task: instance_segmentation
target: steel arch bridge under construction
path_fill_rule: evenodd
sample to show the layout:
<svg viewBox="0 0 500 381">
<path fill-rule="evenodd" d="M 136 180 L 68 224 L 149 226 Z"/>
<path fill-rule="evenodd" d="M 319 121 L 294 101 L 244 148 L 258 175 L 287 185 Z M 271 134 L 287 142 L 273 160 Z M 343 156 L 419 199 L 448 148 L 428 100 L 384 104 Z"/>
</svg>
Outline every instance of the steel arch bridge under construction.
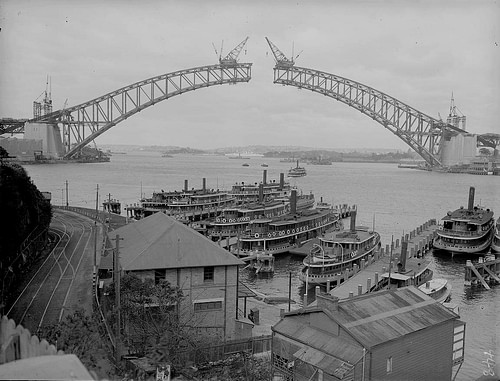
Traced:
<svg viewBox="0 0 500 381">
<path fill-rule="evenodd" d="M 133 115 L 166 99 L 194 90 L 211 86 L 247 82 L 251 79 L 251 63 L 238 63 L 237 58 L 248 39 L 248 37 L 223 58 L 219 56 L 219 64 L 192 68 L 161 75 L 132 84 L 76 106 L 69 107 L 34 118 L 28 123 L 44 123 L 62 126 L 62 138 L 65 152 L 63 157 L 68 158 L 78 155 L 81 149 L 107 130 Z M 276 60 L 274 71 L 274 83 L 310 90 L 332 98 L 356 109 L 381 124 L 401 139 L 420 155 L 432 167 L 441 167 L 440 154 L 442 143 L 447 136 L 466 131 L 448 123 L 431 117 L 396 99 L 373 88 L 343 77 L 316 70 L 295 66 L 293 59 L 289 59 L 270 41 L 266 38 Z M 495 139 L 477 137 L 483 145 L 495 148 L 498 143 Z"/>
</svg>

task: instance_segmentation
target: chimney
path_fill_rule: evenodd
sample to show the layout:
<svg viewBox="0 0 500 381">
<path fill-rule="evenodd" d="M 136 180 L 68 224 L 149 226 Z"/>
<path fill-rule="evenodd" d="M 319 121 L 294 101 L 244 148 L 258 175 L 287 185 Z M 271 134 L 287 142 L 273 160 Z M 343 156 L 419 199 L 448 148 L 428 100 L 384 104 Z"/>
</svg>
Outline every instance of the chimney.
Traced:
<svg viewBox="0 0 500 381">
<path fill-rule="evenodd" d="M 352 210 L 350 216 L 350 230 L 351 232 L 355 232 L 356 230 L 356 210 Z"/>
<path fill-rule="evenodd" d="M 264 186 L 263 184 L 259 184 L 259 193 L 258 198 L 259 202 L 263 202 L 264 198 Z"/>
<path fill-rule="evenodd" d="M 263 184 L 266 184 L 267 180 L 267 170 L 263 170 Z"/>
<path fill-rule="evenodd" d="M 339 298 L 331 295 L 327 293 L 324 293 L 316 289 L 316 299 L 318 307 L 325 309 L 331 312 L 337 312 L 338 310 Z"/>
<path fill-rule="evenodd" d="M 474 203 L 475 189 L 474 187 L 470 187 L 469 194 L 468 206 L 468 210 L 473 210 L 474 208 Z"/>
<path fill-rule="evenodd" d="M 184 191 L 187 192 L 188 190 L 188 180 L 186 180 L 188 179 L 184 180 Z"/>
<path fill-rule="evenodd" d="M 206 190 L 206 178 L 203 178 L 202 181 L 202 189 L 204 193 Z"/>
<path fill-rule="evenodd" d="M 405 265 L 406 266 L 407 255 L 408 242 L 406 241 L 402 241 L 401 245 L 401 249 L 400 258 L 401 267 L 399 270 L 400 274 L 401 273 L 407 272 L 406 271 Z"/>
<path fill-rule="evenodd" d="M 294 189 L 291 191 L 290 202 L 290 212 L 291 214 L 295 214 L 296 213 L 297 197 L 297 191 L 298 190 Z"/>
<path fill-rule="evenodd" d="M 284 187 L 284 173 L 280 173 L 280 189 L 282 190 Z"/>
</svg>

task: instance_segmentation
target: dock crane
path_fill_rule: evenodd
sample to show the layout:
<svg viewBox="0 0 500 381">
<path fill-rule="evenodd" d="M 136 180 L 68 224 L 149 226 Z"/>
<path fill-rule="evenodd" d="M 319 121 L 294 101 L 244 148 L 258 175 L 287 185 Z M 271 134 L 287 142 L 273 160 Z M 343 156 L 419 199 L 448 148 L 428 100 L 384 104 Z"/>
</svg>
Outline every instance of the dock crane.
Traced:
<svg viewBox="0 0 500 381">
<path fill-rule="evenodd" d="M 276 66 L 281 67 L 290 67 L 294 66 L 295 63 L 293 57 L 289 59 L 281 52 L 279 48 L 275 45 L 266 37 L 265 38 L 268 43 L 275 58 L 276 64 Z"/>
<path fill-rule="evenodd" d="M 247 42 L 248 38 L 249 39 L 248 35 L 245 39 L 234 48 L 223 58 L 222 57 L 222 47 L 221 45 L 221 50 L 219 56 L 219 63 L 224 66 L 235 66 L 237 63 L 237 59 L 243 48 Z M 217 49 L 216 51 L 215 45 L 213 45 L 216 53 L 217 55 Z"/>
</svg>

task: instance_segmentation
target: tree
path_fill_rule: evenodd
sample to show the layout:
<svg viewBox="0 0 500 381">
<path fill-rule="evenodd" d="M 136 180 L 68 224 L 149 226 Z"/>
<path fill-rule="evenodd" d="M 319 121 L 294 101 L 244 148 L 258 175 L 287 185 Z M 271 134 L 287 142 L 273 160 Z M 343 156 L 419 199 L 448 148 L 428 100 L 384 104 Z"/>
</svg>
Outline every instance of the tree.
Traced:
<svg viewBox="0 0 500 381">
<path fill-rule="evenodd" d="M 0 146 L 0 165 L 3 165 L 5 159 L 9 158 L 9 154 L 5 148 Z"/>
<path fill-rule="evenodd" d="M 40 336 L 44 338 L 50 343 L 56 345 L 58 350 L 62 350 L 66 353 L 75 354 L 88 369 L 96 369 L 97 363 L 96 353 L 98 348 L 101 347 L 100 335 L 98 329 L 98 322 L 87 314 L 81 309 L 76 311 L 71 315 L 67 315 L 65 319 L 58 323 L 45 327 Z"/>
<path fill-rule="evenodd" d="M 122 341 L 128 348 L 130 352 L 148 356 L 159 362 L 166 362 L 172 364 L 181 364 L 180 351 L 193 349 L 200 344 L 200 338 L 196 336 L 190 325 L 179 319 L 179 307 L 183 298 L 182 290 L 176 286 L 172 286 L 167 280 L 160 280 L 157 284 L 151 279 L 142 280 L 130 272 L 121 278 L 120 296 L 122 323 Z M 112 283 L 108 290 L 110 302 L 114 301 L 115 297 L 114 285 Z M 110 317 L 111 324 L 116 326 L 116 308 L 113 304 L 113 311 Z"/>
</svg>

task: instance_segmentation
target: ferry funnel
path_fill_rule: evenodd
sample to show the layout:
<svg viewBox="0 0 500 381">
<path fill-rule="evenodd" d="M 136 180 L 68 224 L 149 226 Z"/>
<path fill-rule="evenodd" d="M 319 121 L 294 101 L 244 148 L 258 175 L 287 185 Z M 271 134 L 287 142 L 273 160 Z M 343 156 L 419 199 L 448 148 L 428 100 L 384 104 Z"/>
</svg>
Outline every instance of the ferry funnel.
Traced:
<svg viewBox="0 0 500 381">
<path fill-rule="evenodd" d="M 204 193 L 206 190 L 206 178 L 203 178 L 202 181 L 202 189 Z"/>
<path fill-rule="evenodd" d="M 187 192 L 188 190 L 188 180 L 186 180 L 188 179 L 184 180 L 184 191 Z"/>
<path fill-rule="evenodd" d="M 284 187 L 284 173 L 280 173 L 280 189 L 282 190 Z"/>
<path fill-rule="evenodd" d="M 267 170 L 263 170 L 263 184 L 266 184 L 267 180 Z"/>
<path fill-rule="evenodd" d="M 259 198 L 259 202 L 263 202 L 264 200 L 264 184 L 259 184 L 259 192 L 258 196 Z"/>
<path fill-rule="evenodd" d="M 408 242 L 403 240 L 401 243 L 400 263 L 398 263 L 398 272 L 402 273 L 406 272 L 406 266 L 407 254 Z"/>
<path fill-rule="evenodd" d="M 473 210 L 474 208 L 474 203 L 475 189 L 474 187 L 470 187 L 469 194 L 468 206 L 468 210 Z"/>
<path fill-rule="evenodd" d="M 351 232 L 355 232 L 356 230 L 356 210 L 352 210 L 350 216 L 350 230 Z"/>
<path fill-rule="evenodd" d="M 291 191 L 290 202 L 290 210 L 291 214 L 295 214 L 297 209 L 296 210 L 297 202 L 297 191 L 298 190 L 294 189 Z"/>
</svg>

